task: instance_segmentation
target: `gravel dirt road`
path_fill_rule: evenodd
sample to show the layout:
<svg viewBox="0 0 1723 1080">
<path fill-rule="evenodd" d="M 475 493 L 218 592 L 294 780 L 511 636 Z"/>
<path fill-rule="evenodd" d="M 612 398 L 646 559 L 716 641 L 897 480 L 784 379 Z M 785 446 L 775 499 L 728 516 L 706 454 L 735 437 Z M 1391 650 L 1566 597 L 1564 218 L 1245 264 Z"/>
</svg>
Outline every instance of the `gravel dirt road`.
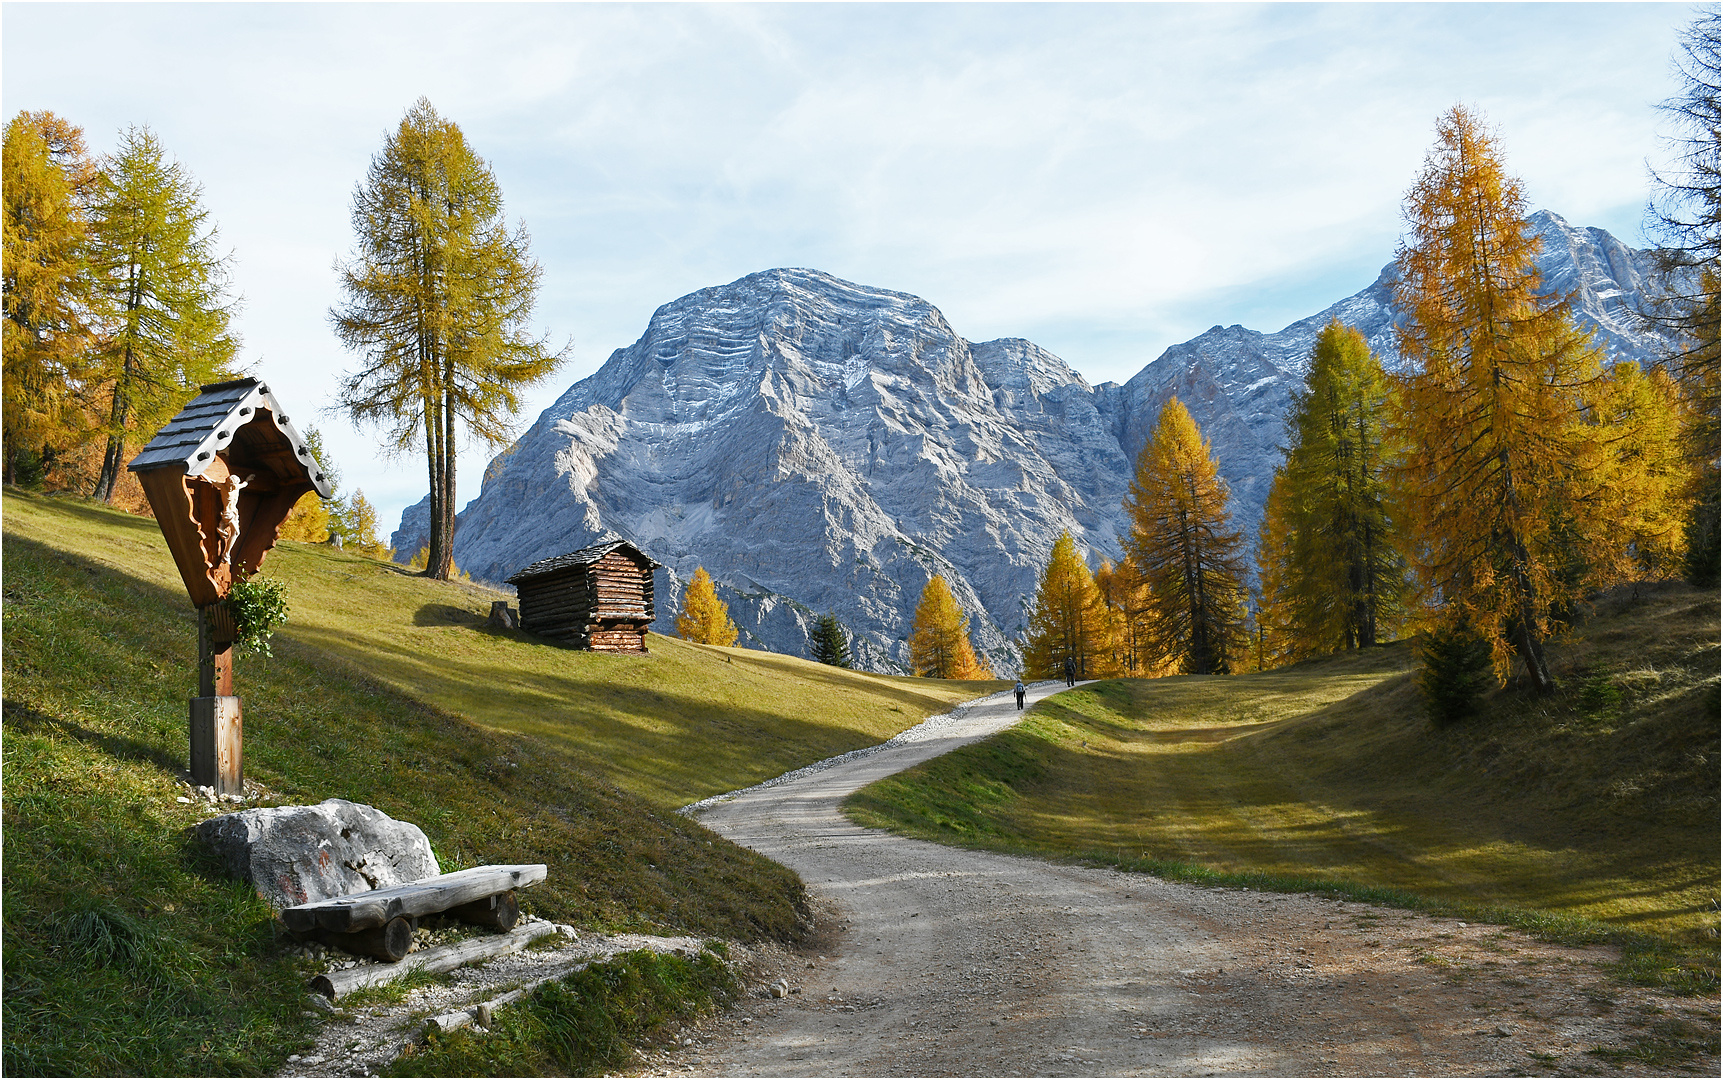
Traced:
<svg viewBox="0 0 1723 1080">
<path fill-rule="evenodd" d="M 1189 886 L 1143 876 L 942 847 L 855 827 L 837 811 L 841 798 L 871 781 L 1001 729 L 1018 717 L 1009 695 L 1000 693 L 882 747 L 706 807 L 699 813 L 704 824 L 795 869 L 809 885 L 820 917 L 820 936 L 808 953 L 755 953 L 750 999 L 642 1065 L 653 1073 L 737 1075 L 1397 1075 L 1716 1074 L 1717 1001 L 1679 998 L 1610 981 L 1600 970 L 1608 951 L 1544 945 L 1508 930 L 1325 899 Z M 1031 689 L 1032 702 L 1064 687 L 1042 683 Z M 781 978 L 789 993 L 774 999 L 766 985 Z"/>
</svg>

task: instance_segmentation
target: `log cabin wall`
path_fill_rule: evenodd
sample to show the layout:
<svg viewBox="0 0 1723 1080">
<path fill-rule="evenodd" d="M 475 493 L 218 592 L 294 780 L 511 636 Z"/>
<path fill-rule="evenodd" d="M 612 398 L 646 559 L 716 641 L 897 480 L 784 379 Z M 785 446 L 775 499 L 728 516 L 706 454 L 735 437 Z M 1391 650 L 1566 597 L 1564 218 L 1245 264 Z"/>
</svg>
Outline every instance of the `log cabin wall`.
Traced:
<svg viewBox="0 0 1723 1080">
<path fill-rule="evenodd" d="M 577 648 L 612 652 L 646 652 L 644 636 L 656 615 L 653 598 L 653 560 L 627 545 L 598 553 L 588 561 L 578 559 L 585 551 L 547 562 L 563 564 L 544 572 L 533 573 L 531 567 L 515 579 L 520 607 L 522 629 L 539 636 L 562 640 Z"/>
<path fill-rule="evenodd" d="M 593 606 L 584 566 L 573 566 L 523 582 L 517 586 L 522 629 L 540 636 L 560 638 L 578 634 L 588 621 Z"/>
</svg>

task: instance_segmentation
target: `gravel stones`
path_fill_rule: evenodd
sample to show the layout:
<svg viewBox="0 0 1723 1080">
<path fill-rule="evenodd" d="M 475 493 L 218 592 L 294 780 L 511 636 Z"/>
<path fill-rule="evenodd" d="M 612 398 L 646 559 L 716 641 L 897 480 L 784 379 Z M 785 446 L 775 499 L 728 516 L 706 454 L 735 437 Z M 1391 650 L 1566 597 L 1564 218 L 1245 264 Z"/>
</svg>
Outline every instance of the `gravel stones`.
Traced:
<svg viewBox="0 0 1723 1080">
<path fill-rule="evenodd" d="M 277 909 L 410 882 L 437 875 L 438 867 L 427 837 L 417 825 L 393 819 L 370 806 L 331 798 L 314 806 L 293 806 L 251 809 L 212 818 L 197 826 L 196 835 L 220 857 L 228 874 L 250 883 L 265 901 Z"/>
</svg>

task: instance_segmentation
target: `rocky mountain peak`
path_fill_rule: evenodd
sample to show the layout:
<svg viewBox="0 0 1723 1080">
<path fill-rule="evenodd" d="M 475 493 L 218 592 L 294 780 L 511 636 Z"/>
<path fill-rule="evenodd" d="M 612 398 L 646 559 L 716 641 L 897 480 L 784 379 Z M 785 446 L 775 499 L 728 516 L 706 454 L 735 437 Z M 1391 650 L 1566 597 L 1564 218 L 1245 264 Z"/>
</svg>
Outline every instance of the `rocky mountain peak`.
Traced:
<svg viewBox="0 0 1723 1080">
<path fill-rule="evenodd" d="M 1393 263 L 1369 287 L 1273 334 L 1222 324 L 1168 350 L 1125 383 L 1091 386 L 1061 358 L 1020 337 L 973 343 L 959 336 L 936 307 L 917 296 L 855 284 L 813 269 L 772 269 L 688 294 L 655 310 L 641 338 L 567 391 L 487 470 L 480 495 L 459 515 L 455 561 L 477 577 L 499 582 L 525 565 L 616 535 L 661 560 L 658 630 L 670 633 L 685 582 L 700 565 L 710 572 L 749 645 L 800 654 L 813 619 L 832 610 L 855 634 L 852 649 L 861 667 L 904 671 L 912 611 L 930 575 L 943 574 L 969 619 L 977 649 L 1002 675 L 1016 671 L 1027 609 L 1052 543 L 1068 530 L 1095 561 L 1119 555 L 1130 468 L 1168 396 L 1179 395 L 1210 440 L 1231 489 L 1235 523 L 1253 539 L 1290 406 L 1318 331 L 1333 317 L 1358 328 L 1391 368 L 1401 365 L 1394 343 Z M 1540 264 L 1546 286 L 1569 293 L 1612 357 L 1649 357 L 1657 345 L 1631 318 L 1649 271 L 1648 255 L 1542 211 L 1529 220 L 1544 241 Z M 393 542 L 402 559 L 419 549 L 427 528 L 423 502 L 407 511 Z"/>
</svg>

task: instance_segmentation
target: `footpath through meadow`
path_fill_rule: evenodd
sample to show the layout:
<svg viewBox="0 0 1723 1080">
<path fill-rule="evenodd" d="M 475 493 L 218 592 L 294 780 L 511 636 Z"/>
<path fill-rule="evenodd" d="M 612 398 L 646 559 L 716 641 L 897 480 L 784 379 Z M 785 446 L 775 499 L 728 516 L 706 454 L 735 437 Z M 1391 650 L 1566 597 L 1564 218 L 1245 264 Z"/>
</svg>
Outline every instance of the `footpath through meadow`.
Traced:
<svg viewBox="0 0 1723 1080">
<path fill-rule="evenodd" d="M 811 952 L 756 956 L 749 998 L 674 1051 L 650 1056 L 646 1069 L 671 1074 L 770 1075 L 1501 1075 L 1718 1073 L 1714 1056 L 1671 1069 L 1656 1048 L 1717 1030 L 1718 1002 L 1677 998 L 1612 982 L 1599 971 L 1607 951 L 1546 945 L 1507 930 L 1337 900 L 1189 886 L 1147 877 L 934 845 L 854 826 L 837 809 L 844 797 L 872 781 L 1008 727 L 1019 717 L 1009 692 L 983 698 L 891 742 L 695 808 L 705 825 L 796 870 L 808 884 L 821 924 Z M 1049 682 L 1031 688 L 1031 704 L 1064 688 Z"/>
</svg>

